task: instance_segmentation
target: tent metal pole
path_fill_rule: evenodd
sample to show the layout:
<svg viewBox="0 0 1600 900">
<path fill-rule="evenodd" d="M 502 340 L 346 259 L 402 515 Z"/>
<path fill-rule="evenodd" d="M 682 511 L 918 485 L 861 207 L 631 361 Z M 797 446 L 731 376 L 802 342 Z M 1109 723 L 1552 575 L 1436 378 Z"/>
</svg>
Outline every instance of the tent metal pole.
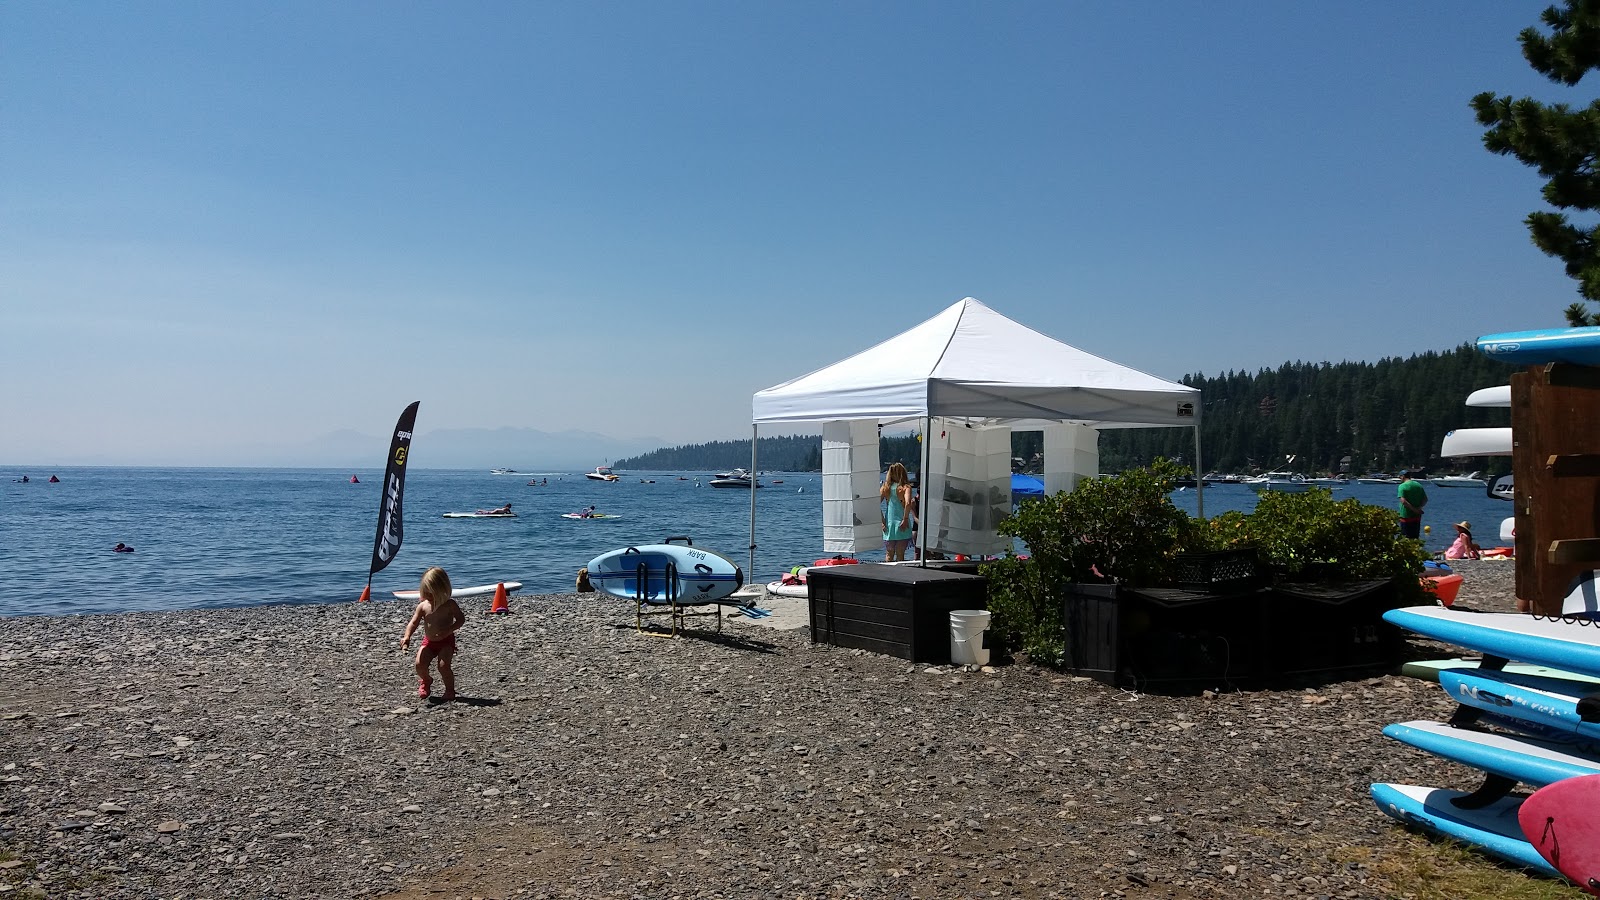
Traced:
<svg viewBox="0 0 1600 900">
<path fill-rule="evenodd" d="M 1199 421 L 1194 426 L 1195 452 L 1195 464 L 1194 471 L 1196 482 L 1197 518 L 1204 519 L 1204 484 L 1201 459 L 1201 431 Z"/>
<path fill-rule="evenodd" d="M 752 447 L 750 477 L 750 534 L 747 579 L 754 584 L 756 576 L 755 570 L 757 505 L 756 496 L 758 481 L 757 455 L 758 433 L 759 426 L 753 422 L 752 429 Z"/>
<path fill-rule="evenodd" d="M 918 565 L 925 567 L 927 558 L 927 544 L 929 532 L 926 522 L 925 512 L 927 503 L 927 476 L 930 456 L 929 445 L 929 429 L 932 418 L 924 416 L 922 420 L 922 438 L 919 442 L 920 456 L 917 497 Z"/>
</svg>

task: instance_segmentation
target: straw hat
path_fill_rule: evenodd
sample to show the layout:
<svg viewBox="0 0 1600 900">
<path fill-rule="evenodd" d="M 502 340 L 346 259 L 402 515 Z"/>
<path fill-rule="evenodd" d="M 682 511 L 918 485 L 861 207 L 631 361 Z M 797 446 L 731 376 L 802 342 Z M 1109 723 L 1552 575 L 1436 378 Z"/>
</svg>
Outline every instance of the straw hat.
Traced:
<svg viewBox="0 0 1600 900">
<path fill-rule="evenodd" d="M 1461 532 L 1471 533 L 1471 525 L 1469 521 L 1464 520 L 1454 525 L 1455 529 Z"/>
</svg>

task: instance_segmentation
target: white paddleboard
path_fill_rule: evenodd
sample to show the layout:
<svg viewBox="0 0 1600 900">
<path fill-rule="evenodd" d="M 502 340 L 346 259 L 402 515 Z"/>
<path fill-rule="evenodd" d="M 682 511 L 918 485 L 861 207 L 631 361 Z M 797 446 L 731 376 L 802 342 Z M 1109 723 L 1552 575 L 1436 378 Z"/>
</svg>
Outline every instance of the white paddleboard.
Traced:
<svg viewBox="0 0 1600 900">
<path fill-rule="evenodd" d="M 805 599 L 809 597 L 807 585 L 803 583 L 797 584 L 785 584 L 781 581 L 773 581 L 766 585 L 767 593 L 776 596 Z"/>
<path fill-rule="evenodd" d="M 491 513 L 469 512 L 449 512 L 442 514 L 442 517 L 449 518 L 513 518 L 517 517 L 517 513 Z"/>
<path fill-rule="evenodd" d="M 1442 442 L 1440 455 L 1445 457 L 1498 456 L 1512 456 L 1513 439 L 1511 427 L 1490 427 L 1457 429 L 1447 433 Z"/>
<path fill-rule="evenodd" d="M 590 580 L 598 591 L 620 599 L 633 599 L 655 604 L 674 603 L 681 605 L 712 603 L 728 597 L 743 586 L 743 572 L 735 563 L 712 551 L 680 544 L 658 544 L 618 549 L 595 557 L 587 565 Z"/>
<path fill-rule="evenodd" d="M 499 583 L 471 587 L 453 588 L 452 593 L 452 599 L 463 599 L 482 596 L 493 596 Z M 397 599 L 408 600 L 420 600 L 420 590 L 404 590 L 392 592 Z M 522 586 L 521 582 L 509 581 L 503 583 L 508 593 L 514 592 Z"/>
<path fill-rule="evenodd" d="M 582 515 L 578 513 L 567 513 L 561 514 L 561 518 L 581 520 L 616 519 L 622 518 L 622 516 L 615 514 L 611 514 L 597 513 L 587 516 Z"/>
<path fill-rule="evenodd" d="M 1511 389 L 1509 385 L 1504 385 L 1475 390 L 1466 400 L 1466 406 L 1481 408 L 1509 408 L 1511 404 Z"/>
</svg>

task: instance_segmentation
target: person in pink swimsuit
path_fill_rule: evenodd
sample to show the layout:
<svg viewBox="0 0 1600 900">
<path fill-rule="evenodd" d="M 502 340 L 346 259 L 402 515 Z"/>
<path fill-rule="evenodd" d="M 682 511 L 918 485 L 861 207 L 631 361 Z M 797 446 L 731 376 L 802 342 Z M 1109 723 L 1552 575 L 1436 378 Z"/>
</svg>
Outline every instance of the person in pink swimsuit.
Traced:
<svg viewBox="0 0 1600 900">
<path fill-rule="evenodd" d="M 413 636 L 420 627 L 423 632 L 423 640 L 415 658 L 415 670 L 420 680 L 418 697 L 430 698 L 432 683 L 429 674 L 430 664 L 436 662 L 439 676 L 444 684 L 445 693 L 441 699 L 447 702 L 455 699 L 456 693 L 452 663 L 456 648 L 455 632 L 466 622 L 464 614 L 452 596 L 453 589 L 447 574 L 442 568 L 434 567 L 427 570 L 421 578 L 419 602 L 405 630 L 401 643 L 402 650 L 408 650 Z"/>
</svg>

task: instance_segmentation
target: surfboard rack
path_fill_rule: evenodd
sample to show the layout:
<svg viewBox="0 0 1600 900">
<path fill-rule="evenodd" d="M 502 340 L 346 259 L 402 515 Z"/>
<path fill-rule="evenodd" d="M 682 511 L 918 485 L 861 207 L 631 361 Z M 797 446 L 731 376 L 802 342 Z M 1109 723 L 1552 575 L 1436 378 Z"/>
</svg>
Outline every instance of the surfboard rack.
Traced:
<svg viewBox="0 0 1600 900">
<path fill-rule="evenodd" d="M 665 596 L 652 600 L 645 597 L 649 580 L 649 567 L 642 560 L 637 567 L 636 584 L 634 598 L 636 606 L 636 631 L 641 634 L 656 637 L 674 637 L 687 627 L 687 619 L 713 617 L 716 621 L 716 633 L 722 633 L 721 603 L 711 603 L 712 610 L 706 611 L 697 611 L 697 606 L 678 603 L 678 572 L 675 563 L 667 563 L 665 578 Z M 646 619 L 668 616 L 669 627 L 664 631 L 647 625 Z M 668 538 L 663 543 L 681 540 L 693 544 L 687 537 Z"/>
</svg>

